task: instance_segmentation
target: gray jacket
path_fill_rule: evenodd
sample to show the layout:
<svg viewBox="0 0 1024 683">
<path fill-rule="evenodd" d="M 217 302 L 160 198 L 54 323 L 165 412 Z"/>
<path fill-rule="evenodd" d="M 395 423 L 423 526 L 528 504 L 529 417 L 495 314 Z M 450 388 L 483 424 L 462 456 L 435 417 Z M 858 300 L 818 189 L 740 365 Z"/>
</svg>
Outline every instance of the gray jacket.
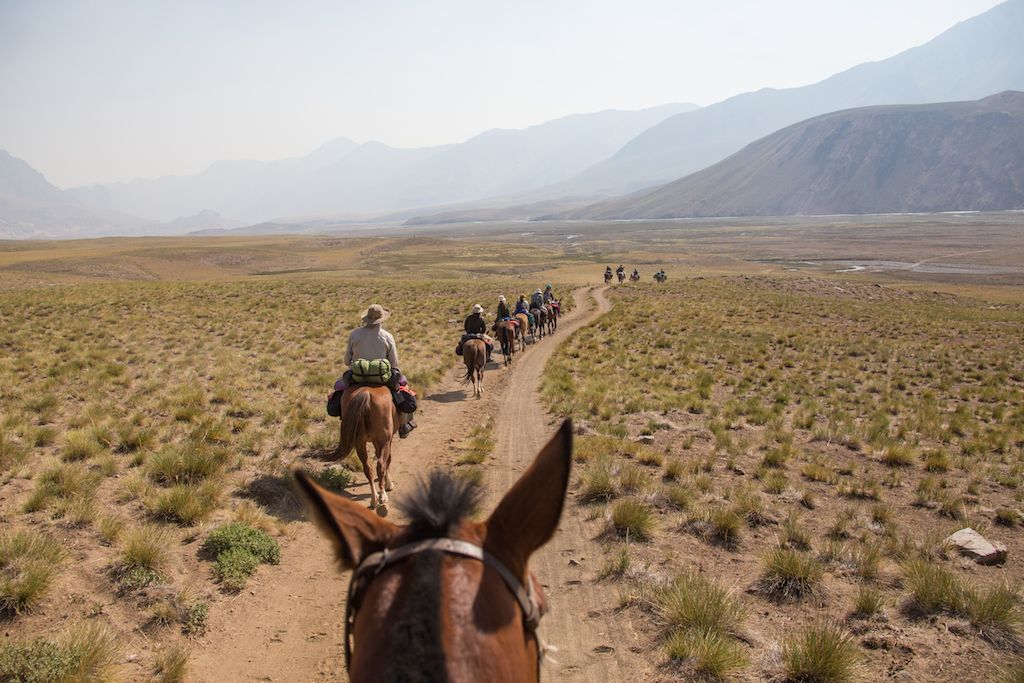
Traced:
<svg viewBox="0 0 1024 683">
<path fill-rule="evenodd" d="M 345 364 L 350 367 L 355 360 L 360 359 L 372 360 L 381 359 L 387 359 L 393 368 L 399 367 L 396 344 L 393 336 L 378 323 L 363 326 L 352 331 L 349 337 L 345 358 Z"/>
</svg>

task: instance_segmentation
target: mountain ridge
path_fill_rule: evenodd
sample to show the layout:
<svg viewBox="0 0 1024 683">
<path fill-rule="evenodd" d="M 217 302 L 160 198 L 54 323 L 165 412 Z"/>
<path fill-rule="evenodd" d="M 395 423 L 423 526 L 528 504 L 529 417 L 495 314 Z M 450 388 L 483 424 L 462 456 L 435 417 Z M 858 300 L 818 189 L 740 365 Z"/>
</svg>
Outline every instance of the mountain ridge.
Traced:
<svg viewBox="0 0 1024 683">
<path fill-rule="evenodd" d="M 717 164 L 663 186 L 539 219 L 653 219 L 728 216 L 812 215 L 1007 210 L 1024 208 L 1024 92 L 1008 91 L 974 101 L 867 107 L 828 113 L 787 127 L 750 144 Z"/>
</svg>

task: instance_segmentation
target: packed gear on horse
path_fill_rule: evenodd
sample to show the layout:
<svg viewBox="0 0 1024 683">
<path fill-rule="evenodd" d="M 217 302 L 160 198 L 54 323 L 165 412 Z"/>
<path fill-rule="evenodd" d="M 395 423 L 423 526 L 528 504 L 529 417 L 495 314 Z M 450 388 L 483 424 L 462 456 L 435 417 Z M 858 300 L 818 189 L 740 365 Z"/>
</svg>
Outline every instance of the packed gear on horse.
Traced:
<svg viewBox="0 0 1024 683">
<path fill-rule="evenodd" d="M 347 388 L 358 385 L 385 386 L 389 388 L 401 418 L 399 437 L 404 438 L 417 426 L 411 417 L 416 409 L 415 393 L 408 387 L 408 382 L 399 369 L 397 347 L 393 336 L 381 326 L 390 317 L 391 313 L 376 303 L 361 313 L 363 325 L 353 330 L 349 336 L 344 362 L 350 368 L 335 383 L 334 389 L 328 397 L 327 411 L 330 416 L 340 416 L 340 406 L 342 395 Z"/>
</svg>

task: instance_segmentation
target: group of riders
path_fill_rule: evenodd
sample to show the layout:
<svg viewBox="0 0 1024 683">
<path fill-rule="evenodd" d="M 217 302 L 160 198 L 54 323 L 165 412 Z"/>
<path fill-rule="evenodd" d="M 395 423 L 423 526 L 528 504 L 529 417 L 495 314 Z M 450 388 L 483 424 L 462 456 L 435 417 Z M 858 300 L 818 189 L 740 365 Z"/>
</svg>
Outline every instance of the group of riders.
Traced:
<svg viewBox="0 0 1024 683">
<path fill-rule="evenodd" d="M 624 282 L 626 278 L 626 269 L 621 263 L 615 271 L 619 284 Z M 653 277 L 656 282 L 663 283 L 667 280 L 667 276 L 663 268 L 655 273 Z M 613 273 L 610 265 L 606 267 L 604 275 L 604 281 L 607 285 L 612 281 Z M 634 268 L 633 272 L 629 276 L 630 282 L 639 282 L 641 278 L 638 269 Z"/>
<path fill-rule="evenodd" d="M 346 389 L 356 384 L 386 385 L 391 391 L 399 417 L 398 435 L 404 439 L 417 426 L 413 418 L 416 407 L 415 395 L 400 369 L 396 342 L 392 334 L 383 328 L 383 324 L 392 314 L 379 304 L 373 304 L 361 313 L 362 325 L 350 333 L 345 354 L 345 364 L 349 369 L 335 382 L 334 390 L 328 398 L 327 412 L 334 417 L 340 415 L 341 400 Z M 549 283 L 543 291 L 539 288 L 528 298 L 521 294 L 511 310 L 504 296 L 499 296 L 495 320 L 490 327 L 491 331 L 497 331 L 500 325 L 519 325 L 520 316 L 525 317 L 529 329 L 516 332 L 521 335 L 534 331 L 538 315 L 560 315 L 560 302 L 554 295 L 552 287 Z M 460 355 L 464 343 L 470 339 L 482 339 L 486 344 L 488 362 L 493 349 L 493 340 L 488 334 L 488 323 L 482 306 L 476 303 L 464 323 L 464 334 L 456 351 Z"/>
<path fill-rule="evenodd" d="M 534 331 L 539 324 L 538 315 L 557 317 L 561 312 L 560 302 L 554 295 L 552 285 L 548 284 L 543 291 L 538 287 L 528 300 L 525 294 L 520 294 L 515 304 L 515 308 L 511 310 L 505 296 L 499 295 L 495 319 L 489 326 L 484 309 L 479 303 L 474 305 L 464 323 L 464 333 L 456 349 L 456 355 L 462 355 L 463 344 L 472 339 L 479 339 L 484 342 L 487 350 L 487 362 L 491 361 L 495 341 L 487 332 L 497 332 L 501 326 L 511 326 L 517 336 L 523 336 Z M 523 315 L 527 323 L 527 329 L 519 329 L 521 319 Z M 503 351 L 508 357 L 509 349 L 503 347 Z"/>
</svg>

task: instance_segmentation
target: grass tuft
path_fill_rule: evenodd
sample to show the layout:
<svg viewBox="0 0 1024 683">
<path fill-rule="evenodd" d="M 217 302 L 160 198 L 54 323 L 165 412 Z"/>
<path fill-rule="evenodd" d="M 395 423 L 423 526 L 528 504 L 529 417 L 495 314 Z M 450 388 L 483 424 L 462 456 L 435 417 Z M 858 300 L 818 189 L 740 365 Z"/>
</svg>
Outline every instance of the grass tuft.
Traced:
<svg viewBox="0 0 1024 683">
<path fill-rule="evenodd" d="M 25 529 L 0 531 L 0 613 L 20 613 L 38 604 L 45 595 L 56 576 L 66 556 L 58 540 L 39 532 Z"/>
<path fill-rule="evenodd" d="M 614 531 L 619 535 L 633 539 L 645 541 L 650 539 L 655 523 L 653 514 L 649 506 L 635 499 L 624 499 L 614 505 L 611 512 L 611 524 Z"/>
<path fill-rule="evenodd" d="M 785 644 L 782 655 L 786 680 L 796 683 L 844 683 L 854 679 L 859 658 L 857 647 L 852 635 L 838 625 L 830 623 L 820 623 L 809 627 Z"/>
<path fill-rule="evenodd" d="M 820 563 L 813 557 L 785 548 L 775 548 L 764 558 L 764 572 L 758 583 L 759 590 L 766 596 L 777 601 L 781 601 L 793 599 L 797 600 L 817 595 L 823 571 Z"/>
</svg>

